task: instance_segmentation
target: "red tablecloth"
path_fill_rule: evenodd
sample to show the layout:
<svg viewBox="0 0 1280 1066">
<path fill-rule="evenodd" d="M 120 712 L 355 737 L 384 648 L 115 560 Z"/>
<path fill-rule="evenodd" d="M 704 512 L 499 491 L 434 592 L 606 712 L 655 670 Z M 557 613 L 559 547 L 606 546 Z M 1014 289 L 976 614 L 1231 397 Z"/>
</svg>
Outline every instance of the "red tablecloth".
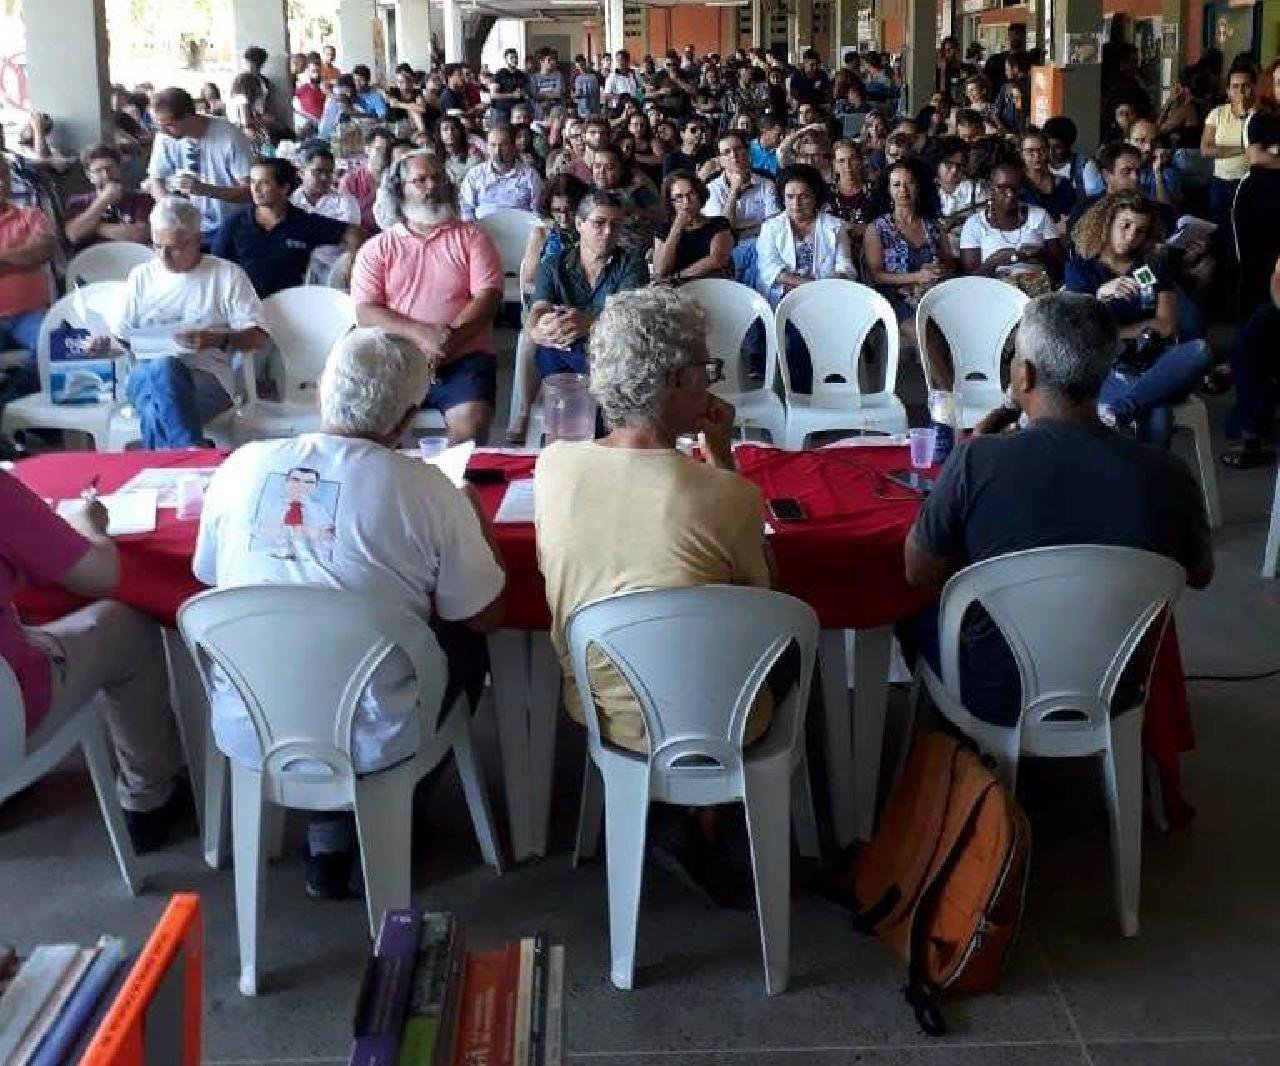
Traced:
<svg viewBox="0 0 1280 1066">
<path fill-rule="evenodd" d="M 920 503 L 883 477 L 887 471 L 907 466 L 906 448 L 869 447 L 790 452 L 748 445 L 736 451 L 741 472 L 760 486 L 766 498 L 791 497 L 802 502 L 808 517 L 801 522 L 776 525 L 771 541 L 777 560 L 781 587 L 812 605 L 826 629 L 863 628 L 887 625 L 922 608 L 930 598 L 906 586 L 902 547 Z M 180 604 L 203 588 L 190 572 L 198 523 L 178 520 L 173 510 L 161 510 L 154 533 L 118 538 L 123 571 L 118 598 L 171 626 Z M 1180 793 L 1177 755 L 1195 747 L 1177 638 L 1172 626 L 1156 657 L 1144 729 L 1144 746 L 1159 765 L 1170 822 L 1181 825 L 1191 813 Z M 19 463 L 14 473 L 42 497 L 75 498 L 97 473 L 101 493 L 113 492 L 146 467 L 202 467 L 220 461 L 223 453 L 204 451 L 138 453 L 67 452 L 45 455 Z M 506 626 L 516 629 L 547 629 L 549 618 L 531 524 L 495 525 L 495 535 L 507 568 Z M 60 590 L 23 588 L 17 603 L 26 622 L 36 623 L 58 617 L 77 606 L 77 600 Z M 471 466 L 502 469 L 509 480 L 532 476 L 534 456 L 478 453 Z M 479 493 L 491 517 L 497 511 L 505 486 L 480 486 Z"/>
</svg>

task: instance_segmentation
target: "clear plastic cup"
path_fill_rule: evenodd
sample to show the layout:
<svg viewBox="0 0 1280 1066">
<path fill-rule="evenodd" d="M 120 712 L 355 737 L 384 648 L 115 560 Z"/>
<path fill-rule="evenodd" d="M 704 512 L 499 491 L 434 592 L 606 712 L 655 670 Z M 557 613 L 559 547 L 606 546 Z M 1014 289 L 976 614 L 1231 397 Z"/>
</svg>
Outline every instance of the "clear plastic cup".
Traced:
<svg viewBox="0 0 1280 1066">
<path fill-rule="evenodd" d="M 432 459 L 448 447 L 448 438 L 440 436 L 425 436 L 419 439 L 419 449 L 421 457 L 425 461 Z"/>
<path fill-rule="evenodd" d="M 908 439 L 911 465 L 913 469 L 922 470 L 932 465 L 936 439 L 935 427 L 909 428 Z"/>
<path fill-rule="evenodd" d="M 200 517 L 202 511 L 206 482 L 203 477 L 196 475 L 179 477 L 176 484 L 176 515 L 179 520 L 192 520 Z"/>
</svg>

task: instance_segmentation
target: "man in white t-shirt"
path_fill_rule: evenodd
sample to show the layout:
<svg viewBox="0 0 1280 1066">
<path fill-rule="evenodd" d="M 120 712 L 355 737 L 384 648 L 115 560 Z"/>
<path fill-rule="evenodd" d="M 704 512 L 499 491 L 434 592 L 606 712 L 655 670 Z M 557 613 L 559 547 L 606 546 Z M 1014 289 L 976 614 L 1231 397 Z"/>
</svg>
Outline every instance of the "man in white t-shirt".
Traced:
<svg viewBox="0 0 1280 1066">
<path fill-rule="evenodd" d="M 379 329 L 364 328 L 345 335 L 331 351 L 318 389 L 323 430 L 290 439 L 254 442 L 235 451 L 218 470 L 206 494 L 192 572 L 203 582 L 217 587 L 306 583 L 365 593 L 403 604 L 433 624 L 450 668 L 445 708 L 465 689 L 476 696 L 486 668 L 482 634 L 498 627 L 505 574 L 475 496 L 457 489 L 439 470 L 394 450 L 430 384 L 431 367 L 411 344 Z M 379 771 L 413 755 L 420 741 L 416 688 L 408 658 L 396 651 L 376 668 L 353 720 L 351 746 L 358 773 Z M 354 854 L 350 817 L 312 819 L 307 888 L 314 895 L 343 895 Z M 215 678 L 211 724 L 220 751 L 249 767 L 261 765 L 261 746 L 249 716 L 234 688 Z"/>
<path fill-rule="evenodd" d="M 641 95 L 641 84 L 637 72 L 631 69 L 629 51 L 619 50 L 616 54 L 616 66 L 612 72 L 608 74 L 604 82 L 603 93 L 606 104 L 611 108 L 615 106 L 620 96 L 628 95 L 639 102 Z"/>
<path fill-rule="evenodd" d="M 172 191 L 188 196 L 200 210 L 202 235 L 207 246 L 223 223 L 234 214 L 247 209 L 251 201 L 248 179 L 254 156 L 253 146 L 243 132 L 226 118 L 197 114 L 192 97 L 182 88 L 168 88 L 155 95 L 152 105 L 158 131 L 154 141 L 148 172 L 147 192 L 157 201 Z"/>
<path fill-rule="evenodd" d="M 262 350 L 269 343 L 262 306 L 247 275 L 238 265 L 201 252 L 201 213 L 190 200 L 164 196 L 149 216 L 156 258 L 133 269 L 126 282 L 125 300 L 114 332 L 130 346 L 138 360 L 127 380 L 127 395 L 140 420 L 143 447 L 161 449 L 198 447 L 205 444 L 203 426 L 231 406 L 234 393 L 233 354 Z"/>
</svg>

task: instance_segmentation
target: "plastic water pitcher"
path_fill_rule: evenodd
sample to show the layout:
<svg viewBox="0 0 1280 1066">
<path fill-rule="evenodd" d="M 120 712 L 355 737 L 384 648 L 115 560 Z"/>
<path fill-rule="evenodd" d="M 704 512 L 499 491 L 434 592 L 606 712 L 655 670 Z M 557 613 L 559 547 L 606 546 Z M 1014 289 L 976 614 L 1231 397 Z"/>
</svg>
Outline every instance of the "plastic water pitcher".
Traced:
<svg viewBox="0 0 1280 1066">
<path fill-rule="evenodd" d="M 596 417 L 596 403 L 589 393 L 587 375 L 575 373 L 561 373 L 546 377 L 542 384 L 546 437 L 548 443 L 559 440 L 578 441 L 593 439 L 595 435 Z"/>
</svg>

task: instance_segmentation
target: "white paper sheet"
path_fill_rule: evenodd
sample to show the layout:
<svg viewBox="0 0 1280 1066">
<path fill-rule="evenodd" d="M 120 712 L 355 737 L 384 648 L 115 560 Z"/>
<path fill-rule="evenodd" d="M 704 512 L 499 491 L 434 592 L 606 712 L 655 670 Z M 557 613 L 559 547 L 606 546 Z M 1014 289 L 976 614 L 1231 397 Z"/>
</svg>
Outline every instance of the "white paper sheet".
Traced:
<svg viewBox="0 0 1280 1066">
<path fill-rule="evenodd" d="M 503 524 L 520 523 L 533 523 L 535 514 L 534 507 L 534 480 L 530 478 L 510 481 L 501 504 L 493 521 Z"/>
<path fill-rule="evenodd" d="M 474 441 L 468 441 L 445 449 L 426 461 L 429 465 L 436 466 L 455 486 L 462 487 L 464 483 L 464 474 L 470 459 L 476 448 Z"/>
<path fill-rule="evenodd" d="M 124 492 L 98 497 L 108 513 L 107 535 L 112 537 L 153 532 L 156 528 L 157 508 L 157 493 L 153 488 L 138 491 Z M 64 517 L 75 510 L 83 501 L 80 500 L 62 500 L 57 507 L 57 512 Z"/>
<path fill-rule="evenodd" d="M 175 509 L 178 504 L 177 488 L 180 481 L 193 477 L 200 477 L 206 487 L 216 471 L 216 467 L 145 468 L 118 490 L 121 493 L 150 490 L 155 491 L 157 495 L 157 507 Z"/>
</svg>

